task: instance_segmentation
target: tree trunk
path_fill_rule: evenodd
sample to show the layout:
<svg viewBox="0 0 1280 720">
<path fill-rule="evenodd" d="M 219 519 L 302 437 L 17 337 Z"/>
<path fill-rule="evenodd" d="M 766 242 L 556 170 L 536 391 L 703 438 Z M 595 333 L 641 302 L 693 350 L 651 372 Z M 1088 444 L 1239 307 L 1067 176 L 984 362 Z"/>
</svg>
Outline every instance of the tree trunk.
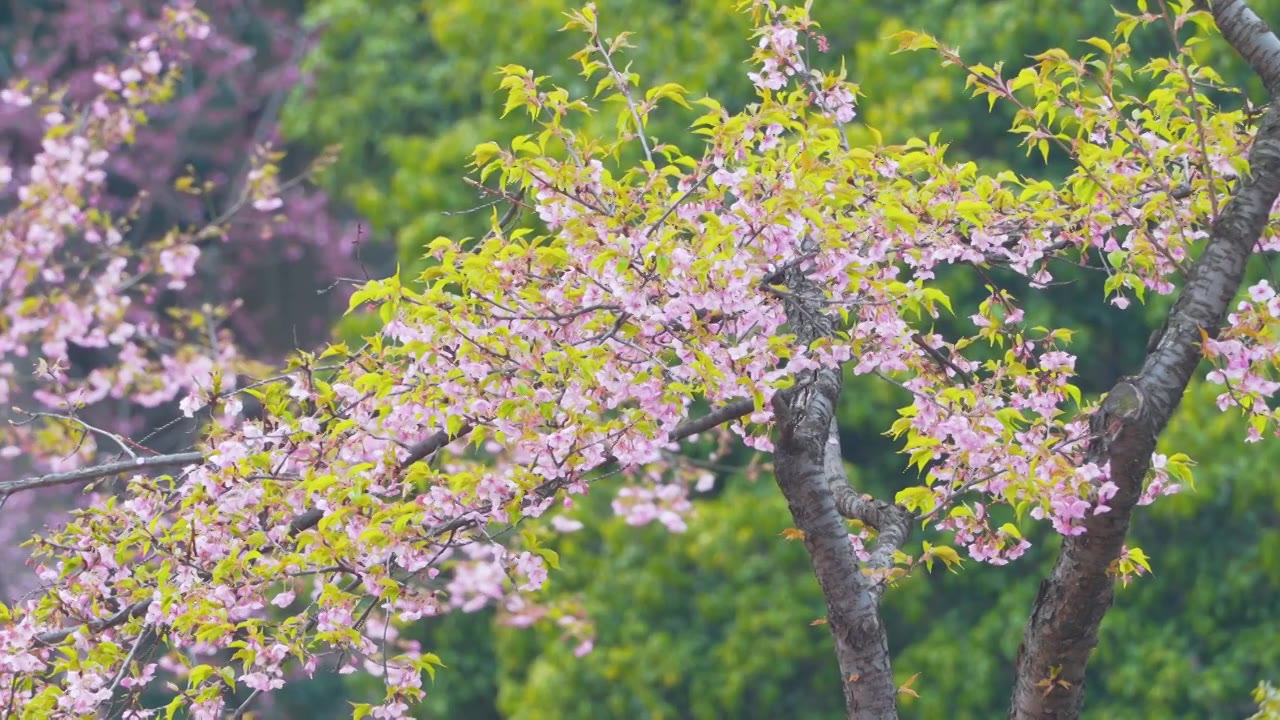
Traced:
<svg viewBox="0 0 1280 720">
<path fill-rule="evenodd" d="M 841 382 L 837 371 L 821 371 L 816 378 L 798 380 L 797 385 L 774 399 L 779 418 L 779 435 L 775 457 L 777 482 L 787 501 L 797 529 L 804 533 L 804 541 L 827 605 L 827 626 L 834 641 L 849 720 L 878 720 L 897 719 L 896 690 L 891 670 L 887 638 L 871 581 L 862 572 L 851 543 L 848 526 L 837 509 L 824 466 L 824 454 L 831 418 Z"/>
</svg>

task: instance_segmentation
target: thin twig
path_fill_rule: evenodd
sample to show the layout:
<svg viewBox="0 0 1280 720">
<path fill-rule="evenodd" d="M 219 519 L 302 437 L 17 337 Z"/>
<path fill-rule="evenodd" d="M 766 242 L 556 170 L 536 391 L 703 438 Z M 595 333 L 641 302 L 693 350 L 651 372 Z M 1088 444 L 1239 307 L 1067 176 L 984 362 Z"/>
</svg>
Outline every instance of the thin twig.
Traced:
<svg viewBox="0 0 1280 720">
<path fill-rule="evenodd" d="M 593 28 L 592 39 L 605 61 L 607 66 L 626 102 L 636 126 L 636 132 L 647 161 L 652 164 L 654 159 L 645 133 L 643 123 L 631 94 L 629 80 L 620 73 L 613 64 L 611 56 L 604 46 L 597 29 Z"/>
<path fill-rule="evenodd" d="M 680 195 L 665 211 L 654 224 L 646 233 L 646 239 L 651 238 L 654 234 L 664 223 L 667 219 L 685 200 L 705 183 L 709 176 L 705 172 L 694 184 Z"/>
<path fill-rule="evenodd" d="M 56 413 L 40 412 L 29 412 L 19 409 L 15 410 L 32 418 L 43 418 L 59 420 L 74 423 L 82 427 L 89 433 L 99 434 L 110 439 L 118 445 L 124 453 L 136 459 L 137 455 L 129 445 L 130 441 L 119 435 L 90 424 L 72 415 L 65 415 Z"/>
</svg>

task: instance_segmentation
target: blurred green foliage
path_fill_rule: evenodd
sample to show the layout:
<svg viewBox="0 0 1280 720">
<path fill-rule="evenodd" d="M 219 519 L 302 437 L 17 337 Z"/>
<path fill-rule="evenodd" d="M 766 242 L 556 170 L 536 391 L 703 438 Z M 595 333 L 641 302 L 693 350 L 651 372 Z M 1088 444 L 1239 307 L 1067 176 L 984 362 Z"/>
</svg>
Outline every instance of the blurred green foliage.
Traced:
<svg viewBox="0 0 1280 720">
<path fill-rule="evenodd" d="M 809 624 L 825 612 L 802 547 L 779 536 L 789 525 L 785 505 L 772 483 L 728 475 L 724 492 L 700 502 L 696 521 L 683 536 L 655 528 L 635 529 L 609 516 L 607 495 L 590 498 L 580 515 L 587 527 L 557 540 L 564 570 L 553 574 L 549 596 L 578 598 L 599 627 L 595 653 L 579 660 L 555 631 L 496 628 L 489 613 L 432 619 L 414 632 L 446 661 L 422 717 L 509 718 L 743 718 L 841 716 L 841 699 L 826 629 Z M 589 93 L 569 58 L 585 39 L 556 31 L 572 3 L 561 0 L 311 0 L 307 20 L 324 31 L 306 64 L 312 78 L 293 98 L 283 118 L 290 136 L 320 145 L 341 142 L 346 153 L 327 179 L 333 192 L 370 220 L 375 237 L 394 240 L 404 273 L 411 278 L 424 244 L 439 235 L 475 236 L 487 229 L 490 211 L 456 215 L 485 201 L 460 176 L 474 145 L 528 131 L 522 117 L 501 119 L 496 67 L 522 64 L 579 94 Z M 1274 442 L 1245 447 L 1243 424 L 1213 408 L 1214 388 L 1196 386 L 1163 440 L 1165 450 L 1186 452 L 1199 461 L 1197 489 L 1139 511 L 1133 539 L 1153 557 L 1155 574 L 1120 591 L 1090 668 L 1087 718 L 1239 718 L 1253 712 L 1250 694 L 1258 679 L 1280 677 L 1280 604 L 1273 601 L 1280 576 L 1280 487 L 1273 478 L 1280 451 Z M 1092 36 L 1109 36 L 1114 19 L 1109 0 L 830 0 L 814 7 L 837 56 L 862 88 L 861 119 L 893 142 L 940 129 L 957 156 L 983 160 L 989 173 L 1004 168 L 1052 178 L 1066 171 L 1063 157 L 1028 158 L 1006 131 L 1013 112 L 967 99 L 962 77 L 927 53 L 891 54 L 893 31 L 924 28 L 974 62 L 1005 62 L 1010 77 L 1034 54 Z M 885 614 L 900 680 L 921 673 L 902 705 L 905 718 L 964 720 L 1003 715 L 1011 682 L 1010 669 L 1039 578 L 1052 566 L 1057 539 L 1039 531 L 1034 551 L 1010 568 L 966 564 L 961 573 L 914 577 L 885 596 Z M 599 9 L 607 32 L 635 32 L 628 59 L 644 83 L 676 82 L 734 108 L 752 101 L 746 70 L 748 21 L 726 0 L 605 0 Z M 1097 392 L 1140 365 L 1147 331 L 1167 309 L 1167 299 L 1123 312 L 1101 303 L 1101 280 L 1083 275 L 1032 300 L 1014 277 L 991 276 L 1027 301 L 1029 321 L 1078 328 L 1074 344 L 1085 389 Z M 842 439 L 856 484 L 885 498 L 907 483 L 893 444 L 880 435 L 902 398 L 887 384 L 850 378 L 841 412 Z M 1221 41 L 1201 46 L 1201 58 L 1262 97 L 1243 66 Z M 977 274 L 959 271 L 944 280 L 958 307 L 986 293 Z M 654 118 L 651 134 L 687 147 L 697 141 L 683 132 L 689 117 L 671 114 Z M 1168 51 L 1169 37 L 1151 33 L 1133 40 L 1139 54 Z M 1254 0 L 1260 14 L 1280 9 L 1280 0 Z M 368 321 L 350 320 L 346 333 L 368 332 Z"/>
<path fill-rule="evenodd" d="M 562 537 L 556 545 L 565 561 L 554 582 L 559 592 L 580 598 L 599 631 L 596 650 L 585 659 L 574 658 L 571 644 L 560 642 L 554 628 L 542 633 L 511 629 L 498 633 L 500 707 L 507 718 L 525 720 L 617 718 L 772 718 L 783 706 L 797 717 L 818 717 L 842 700 L 836 674 L 827 660 L 829 637 L 825 627 L 809 625 L 826 614 L 817 583 L 806 576 L 807 561 L 801 543 L 782 541 L 777 532 L 789 526 L 787 511 L 771 482 L 746 483 L 740 479 L 717 501 L 702 504 L 698 521 L 683 535 L 673 535 L 661 527 L 633 528 L 617 519 L 591 523 L 581 531 Z M 608 513 L 601 498 L 595 498 L 582 520 Z"/>
</svg>

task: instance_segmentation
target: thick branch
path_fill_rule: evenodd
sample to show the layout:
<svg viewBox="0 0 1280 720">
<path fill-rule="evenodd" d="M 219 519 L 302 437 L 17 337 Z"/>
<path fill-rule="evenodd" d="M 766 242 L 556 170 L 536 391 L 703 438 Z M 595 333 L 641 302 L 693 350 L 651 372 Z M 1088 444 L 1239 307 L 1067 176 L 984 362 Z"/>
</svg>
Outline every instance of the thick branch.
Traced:
<svg viewBox="0 0 1280 720">
<path fill-rule="evenodd" d="M 754 409 L 754 403 L 750 400 L 739 400 L 727 404 L 698 419 L 689 421 L 677 427 L 669 436 L 668 442 L 676 442 L 711 429 L 729 421 L 737 419 L 751 413 Z"/>
<path fill-rule="evenodd" d="M 451 436 L 446 431 L 439 431 L 411 447 L 408 455 L 401 461 L 398 472 L 402 472 L 411 465 L 424 459 L 454 441 L 469 434 L 473 428 L 468 424 L 464 424 L 455 435 Z"/>
<path fill-rule="evenodd" d="M 1209 4 L 1219 29 L 1224 37 L 1263 81 L 1272 96 L 1280 95 L 1280 41 L 1267 25 L 1249 6 L 1247 0 L 1213 0 Z"/>
<path fill-rule="evenodd" d="M 776 480 L 787 501 L 796 526 L 802 534 L 827 606 L 827 626 L 833 636 L 849 720 L 896 720 L 896 690 L 892 677 L 886 631 L 879 617 L 874 583 L 862 573 L 828 478 L 826 460 L 828 430 L 840 388 L 839 371 L 819 371 L 815 377 L 797 378 L 797 385 L 775 396 L 774 404 L 778 418 L 778 439 L 775 452 Z"/>
<path fill-rule="evenodd" d="M 1123 379 L 1110 393 L 1093 425 L 1100 437 L 1091 444 L 1092 459 L 1110 462 L 1111 480 L 1120 488 L 1109 504 L 1111 511 L 1088 519 L 1085 534 L 1067 538 L 1050 577 L 1042 582 L 1019 652 L 1010 717 L 1020 719 L 1077 718 L 1081 712 L 1086 665 L 1104 615 L 1113 600 L 1115 579 L 1109 570 L 1121 553 L 1133 509 L 1139 497 L 1157 438 L 1174 413 L 1203 354 L 1201 331 L 1215 337 L 1243 280 L 1246 264 L 1264 229 L 1273 203 L 1280 194 L 1280 114 L 1274 101 L 1259 127 L 1250 155 L 1250 172 L 1213 226 L 1208 244 L 1193 268 L 1182 294 L 1169 313 L 1165 329 L 1137 377 Z M 1280 68 L 1280 54 L 1258 55 L 1256 49 L 1276 42 L 1260 21 L 1244 23 L 1245 3 L 1240 0 L 1214 2 L 1215 15 L 1228 37 L 1252 63 L 1267 63 L 1266 67 Z M 1263 78 L 1280 77 L 1280 69 Z"/>
</svg>

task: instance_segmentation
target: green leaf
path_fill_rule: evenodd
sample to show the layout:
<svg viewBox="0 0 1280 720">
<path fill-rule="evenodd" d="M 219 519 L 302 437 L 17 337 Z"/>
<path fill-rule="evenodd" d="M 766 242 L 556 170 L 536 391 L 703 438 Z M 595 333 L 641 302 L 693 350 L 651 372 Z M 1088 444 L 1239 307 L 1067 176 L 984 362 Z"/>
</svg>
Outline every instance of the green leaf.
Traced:
<svg viewBox="0 0 1280 720">
<path fill-rule="evenodd" d="M 191 669 L 189 676 L 189 687 L 193 688 L 198 687 L 203 684 L 206 680 L 216 672 L 216 669 L 208 665 L 200 665 Z"/>
<path fill-rule="evenodd" d="M 1021 540 L 1023 537 L 1018 528 L 1013 523 L 1004 523 L 999 528 L 999 530 L 1017 539 Z"/>
<path fill-rule="evenodd" d="M 894 53 L 930 49 L 936 49 L 939 47 L 937 42 L 933 37 L 928 34 L 910 31 L 901 31 L 890 36 L 889 38 L 898 42 L 898 46 Z"/>
<path fill-rule="evenodd" d="M 928 512 L 934 509 L 937 502 L 933 492 L 929 487 L 917 486 L 903 489 L 896 494 L 895 502 L 913 512 Z"/>
</svg>

